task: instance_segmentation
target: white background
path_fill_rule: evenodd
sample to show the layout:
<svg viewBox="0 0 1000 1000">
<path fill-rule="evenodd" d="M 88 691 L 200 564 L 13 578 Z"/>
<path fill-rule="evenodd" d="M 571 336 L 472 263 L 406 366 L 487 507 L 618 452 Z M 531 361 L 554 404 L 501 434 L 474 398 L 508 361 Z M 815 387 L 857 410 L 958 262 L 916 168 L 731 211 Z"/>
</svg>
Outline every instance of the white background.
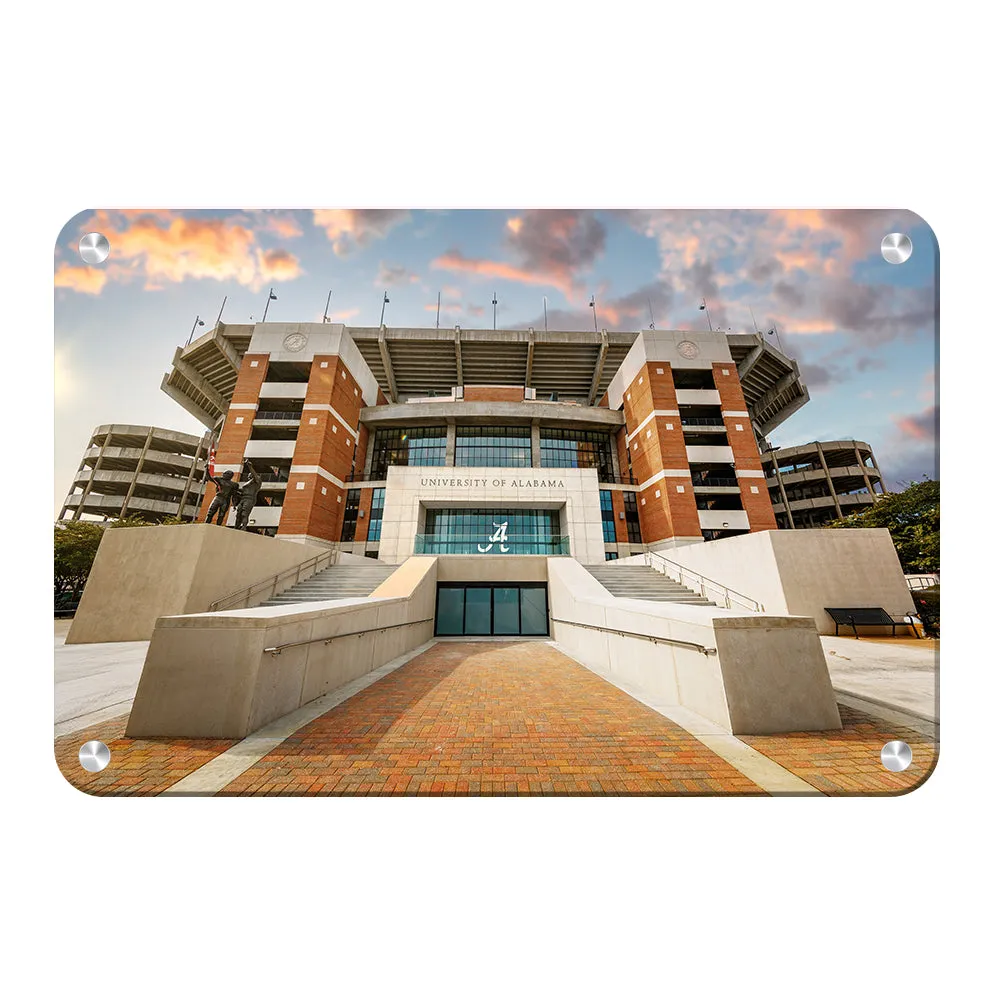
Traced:
<svg viewBox="0 0 1000 1000">
<path fill-rule="evenodd" d="M 996 542 L 975 515 L 997 472 L 992 448 L 969 455 L 962 442 L 994 434 L 996 207 L 991 35 L 966 5 L 712 3 L 699 5 L 381 4 L 364 14 L 298 3 L 141 5 L 107 2 L 8 11 L 3 75 L 6 115 L 4 267 L 6 450 L 3 597 L 7 791 L 5 797 L 5 975 L 18 983 L 15 995 L 288 996 L 308 987 L 337 995 L 632 996 L 647 990 L 674 996 L 969 996 L 984 981 L 987 917 L 995 914 L 996 835 L 985 808 L 995 797 L 996 643 L 988 633 L 994 609 L 974 580 L 997 565 Z M 907 207 L 926 217 L 941 244 L 946 599 L 941 762 L 926 787 L 901 798 L 826 800 L 108 800 L 83 796 L 64 783 L 52 760 L 51 590 L 50 583 L 52 244 L 64 221 L 86 207 L 360 207 L 690 206 Z"/>
</svg>

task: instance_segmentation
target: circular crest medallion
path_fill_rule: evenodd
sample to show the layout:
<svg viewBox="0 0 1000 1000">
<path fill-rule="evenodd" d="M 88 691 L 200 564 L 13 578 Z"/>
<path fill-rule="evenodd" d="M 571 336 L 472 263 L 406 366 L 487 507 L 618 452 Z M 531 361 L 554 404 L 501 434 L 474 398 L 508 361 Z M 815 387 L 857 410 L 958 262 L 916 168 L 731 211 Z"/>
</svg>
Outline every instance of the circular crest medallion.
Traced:
<svg viewBox="0 0 1000 1000">
<path fill-rule="evenodd" d="M 700 348 L 696 343 L 686 340 L 679 343 L 677 346 L 678 353 L 683 357 L 687 359 L 694 359 L 700 354 Z"/>
<path fill-rule="evenodd" d="M 307 342 L 307 337 L 300 333 L 292 333 L 285 337 L 283 341 L 284 348 L 290 352 L 299 352 L 304 348 Z"/>
</svg>

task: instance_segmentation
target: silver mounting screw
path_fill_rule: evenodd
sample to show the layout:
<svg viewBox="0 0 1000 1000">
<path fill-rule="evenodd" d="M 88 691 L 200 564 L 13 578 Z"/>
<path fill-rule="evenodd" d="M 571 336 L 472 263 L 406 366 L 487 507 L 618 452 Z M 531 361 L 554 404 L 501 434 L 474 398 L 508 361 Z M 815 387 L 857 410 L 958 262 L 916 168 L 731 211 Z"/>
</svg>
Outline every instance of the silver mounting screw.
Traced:
<svg viewBox="0 0 1000 1000">
<path fill-rule="evenodd" d="M 881 244 L 881 251 L 884 258 L 889 264 L 899 264 L 908 260 L 912 253 L 912 242 L 908 236 L 898 233 L 890 233 L 883 237 Z"/>
<path fill-rule="evenodd" d="M 109 764 L 111 755 L 109 748 L 101 741 L 90 741 L 81 746 L 79 753 L 79 760 L 82 767 L 89 772 L 100 772 Z"/>
<path fill-rule="evenodd" d="M 884 767 L 890 771 L 899 772 L 908 768 L 912 761 L 912 752 L 910 746 L 904 741 L 895 740 L 884 745 L 881 751 L 881 760 Z"/>
<path fill-rule="evenodd" d="M 85 263 L 94 265 L 103 263 L 108 258 L 110 251 L 110 244 L 106 237 L 99 233 L 88 233 L 83 236 L 79 243 L 79 252 Z"/>
</svg>

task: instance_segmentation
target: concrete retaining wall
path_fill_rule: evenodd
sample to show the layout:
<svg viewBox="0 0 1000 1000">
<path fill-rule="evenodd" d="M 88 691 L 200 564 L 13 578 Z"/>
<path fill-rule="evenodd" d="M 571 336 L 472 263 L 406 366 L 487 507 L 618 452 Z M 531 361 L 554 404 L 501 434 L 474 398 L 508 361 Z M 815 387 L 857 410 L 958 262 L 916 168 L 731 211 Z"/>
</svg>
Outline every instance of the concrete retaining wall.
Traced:
<svg viewBox="0 0 1000 1000">
<path fill-rule="evenodd" d="M 549 594 L 554 638 L 581 661 L 612 682 L 624 684 L 652 701 L 683 706 L 737 735 L 839 729 L 841 724 L 825 658 L 814 623 L 808 618 L 745 613 L 721 609 L 615 598 L 573 559 L 549 559 Z M 696 649 L 664 642 L 658 644 L 640 636 L 687 641 L 718 650 L 709 656 Z M 592 625 L 636 634 L 634 638 L 586 627 Z"/>
<path fill-rule="evenodd" d="M 416 556 L 407 561 L 369 597 L 317 603 L 161 618 L 156 624 L 126 730 L 129 738 L 242 738 L 304 704 L 367 673 L 427 641 L 432 636 L 436 591 L 436 559 Z M 304 643 L 273 654 L 264 650 L 287 643 Z"/>
<path fill-rule="evenodd" d="M 914 612 L 915 608 L 888 529 L 820 529 L 762 531 L 678 548 L 663 556 L 760 602 L 768 614 L 811 616 L 821 634 L 835 634 L 835 627 L 825 607 L 881 607 L 895 617 Z M 865 634 L 889 633 L 888 629 L 865 629 Z"/>
<path fill-rule="evenodd" d="M 105 531 L 67 638 L 67 643 L 149 640 L 158 617 L 205 611 L 213 601 L 293 567 L 327 550 L 317 547 L 201 523 L 128 528 L 110 528 Z"/>
</svg>

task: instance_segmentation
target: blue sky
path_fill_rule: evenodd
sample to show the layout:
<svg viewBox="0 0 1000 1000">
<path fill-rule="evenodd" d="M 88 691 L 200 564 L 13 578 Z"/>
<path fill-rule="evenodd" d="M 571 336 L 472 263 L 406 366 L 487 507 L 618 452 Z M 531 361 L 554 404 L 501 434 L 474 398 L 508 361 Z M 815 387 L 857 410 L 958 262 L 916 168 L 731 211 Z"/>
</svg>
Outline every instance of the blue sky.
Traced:
<svg viewBox="0 0 1000 1000">
<path fill-rule="evenodd" d="M 260 321 L 270 286 L 276 289 L 268 320 L 319 321 L 331 290 L 330 317 L 350 325 L 378 325 L 383 289 L 388 289 L 387 326 L 434 326 L 437 294 L 441 292 L 441 327 L 490 328 L 495 291 L 498 328 L 542 327 L 543 296 L 547 299 L 549 329 L 593 329 L 590 295 L 596 296 L 599 327 L 636 331 L 653 321 L 659 329 L 707 329 L 704 297 L 715 329 L 751 331 L 751 309 L 761 331 L 775 330 L 782 349 L 797 359 L 812 400 L 770 436 L 777 447 L 815 439 L 854 438 L 871 443 L 890 490 L 914 478 L 937 475 L 936 339 L 937 335 L 937 244 L 929 226 L 910 212 L 888 210 L 615 210 L 375 211 L 351 209 L 315 211 L 87 211 L 71 219 L 60 233 L 55 250 L 55 509 L 57 515 L 92 429 L 103 422 L 143 423 L 201 434 L 202 426 L 159 390 L 160 379 L 199 315 L 210 329 L 226 296 L 223 321 Z M 107 234 L 113 251 L 103 266 L 87 266 L 75 250 L 81 234 L 96 231 Z M 882 235 L 902 231 L 913 240 L 914 255 L 902 265 L 886 264 L 879 250 Z"/>
</svg>

